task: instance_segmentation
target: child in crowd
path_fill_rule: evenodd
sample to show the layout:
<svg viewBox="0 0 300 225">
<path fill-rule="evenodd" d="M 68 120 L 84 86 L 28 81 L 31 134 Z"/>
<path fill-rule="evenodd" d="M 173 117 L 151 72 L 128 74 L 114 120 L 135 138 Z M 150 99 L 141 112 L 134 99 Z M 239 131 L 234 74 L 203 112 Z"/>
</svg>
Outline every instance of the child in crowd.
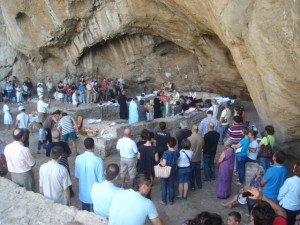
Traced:
<svg viewBox="0 0 300 225">
<path fill-rule="evenodd" d="M 44 128 L 42 123 L 40 122 L 38 123 L 37 124 L 38 129 L 39 127 L 38 136 L 38 149 L 37 154 L 40 154 L 41 147 L 43 146 L 43 149 L 46 149 L 46 133 L 45 128 Z"/>
<path fill-rule="evenodd" d="M 228 212 L 227 223 L 225 224 L 230 225 L 239 225 L 241 221 L 241 214 L 239 212 L 233 211 L 229 213 Z"/>
</svg>

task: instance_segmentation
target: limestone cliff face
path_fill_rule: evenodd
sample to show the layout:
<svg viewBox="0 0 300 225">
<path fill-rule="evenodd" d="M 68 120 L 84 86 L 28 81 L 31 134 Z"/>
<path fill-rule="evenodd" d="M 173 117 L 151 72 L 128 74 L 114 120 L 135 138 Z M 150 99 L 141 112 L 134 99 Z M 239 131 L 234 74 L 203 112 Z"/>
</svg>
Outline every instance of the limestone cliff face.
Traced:
<svg viewBox="0 0 300 225">
<path fill-rule="evenodd" d="M 103 1 L 97 0 L 30 0 L 1 1 L 0 36 L 0 79 L 12 74 L 20 77 L 29 76 L 41 79 L 52 77 L 56 80 L 61 79 L 67 74 L 78 76 L 84 74 L 100 78 L 124 76 L 129 85 L 142 90 L 145 84 L 149 84 L 149 88 L 154 87 L 166 81 L 173 81 L 181 91 L 195 90 L 200 91 L 210 91 L 223 94 L 236 94 L 242 97 L 251 97 L 261 117 L 265 122 L 274 124 L 280 141 L 291 142 L 300 138 L 300 130 L 298 92 L 300 85 L 299 69 L 300 43 L 300 1 L 248 0 L 108 0 Z"/>
</svg>

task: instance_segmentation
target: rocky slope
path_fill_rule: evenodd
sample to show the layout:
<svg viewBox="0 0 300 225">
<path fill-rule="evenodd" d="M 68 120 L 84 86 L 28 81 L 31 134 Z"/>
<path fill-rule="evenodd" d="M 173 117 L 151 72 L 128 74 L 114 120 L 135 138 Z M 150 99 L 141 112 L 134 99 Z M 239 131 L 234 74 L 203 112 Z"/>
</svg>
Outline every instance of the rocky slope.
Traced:
<svg viewBox="0 0 300 225">
<path fill-rule="evenodd" d="M 45 79 L 50 77 L 56 80 L 61 79 L 67 74 L 74 76 L 86 75 L 92 77 L 116 77 L 123 76 L 131 87 L 142 89 L 146 85 L 150 88 L 171 80 L 182 91 L 194 90 L 201 91 L 209 91 L 228 95 L 235 94 L 245 98 L 251 97 L 263 121 L 275 125 L 279 142 L 287 143 L 286 147 L 294 151 L 300 136 L 299 104 L 297 100 L 300 86 L 299 75 L 300 59 L 300 1 L 251 0 L 184 0 L 72 0 L 11 0 L 1 2 L 0 35 L 0 79 L 14 74 L 20 78 L 27 76 L 37 79 Z"/>
</svg>

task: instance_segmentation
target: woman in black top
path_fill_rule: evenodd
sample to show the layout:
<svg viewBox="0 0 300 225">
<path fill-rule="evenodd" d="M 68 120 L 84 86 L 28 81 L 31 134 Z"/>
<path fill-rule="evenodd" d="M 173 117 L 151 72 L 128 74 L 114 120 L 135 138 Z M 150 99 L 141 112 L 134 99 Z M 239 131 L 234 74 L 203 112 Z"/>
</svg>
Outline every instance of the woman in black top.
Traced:
<svg viewBox="0 0 300 225">
<path fill-rule="evenodd" d="M 152 137 L 149 131 L 145 135 L 146 139 L 146 143 L 140 146 L 139 147 L 138 158 L 139 162 L 137 170 L 139 172 L 146 172 L 150 174 L 151 175 L 151 179 L 153 180 L 155 175 L 154 170 L 154 166 L 158 160 L 158 152 L 156 147 L 152 145 L 152 141 L 151 143 Z M 150 190 L 146 197 L 150 199 L 151 199 L 151 190 Z"/>
</svg>

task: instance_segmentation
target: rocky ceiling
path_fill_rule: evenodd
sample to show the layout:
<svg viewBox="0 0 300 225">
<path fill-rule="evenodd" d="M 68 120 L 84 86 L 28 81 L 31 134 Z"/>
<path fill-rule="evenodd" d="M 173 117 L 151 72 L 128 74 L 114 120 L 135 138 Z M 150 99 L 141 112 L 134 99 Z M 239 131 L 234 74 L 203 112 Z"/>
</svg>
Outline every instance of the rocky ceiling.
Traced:
<svg viewBox="0 0 300 225">
<path fill-rule="evenodd" d="M 235 94 L 246 98 L 251 97 L 263 122 L 275 124 L 278 140 L 291 146 L 300 140 L 299 98 L 300 40 L 300 1 L 251 0 L 105 0 L 12 0 L 1 1 L 0 36 L 0 77 L 15 75 L 19 77 L 31 76 L 37 79 L 45 79 L 51 77 L 57 80 L 69 74 L 78 76 L 84 74 L 101 78 L 123 76 L 131 86 L 142 88 L 145 84 L 155 87 L 166 81 L 173 81 L 180 90 L 209 91 L 228 95 Z"/>
</svg>

